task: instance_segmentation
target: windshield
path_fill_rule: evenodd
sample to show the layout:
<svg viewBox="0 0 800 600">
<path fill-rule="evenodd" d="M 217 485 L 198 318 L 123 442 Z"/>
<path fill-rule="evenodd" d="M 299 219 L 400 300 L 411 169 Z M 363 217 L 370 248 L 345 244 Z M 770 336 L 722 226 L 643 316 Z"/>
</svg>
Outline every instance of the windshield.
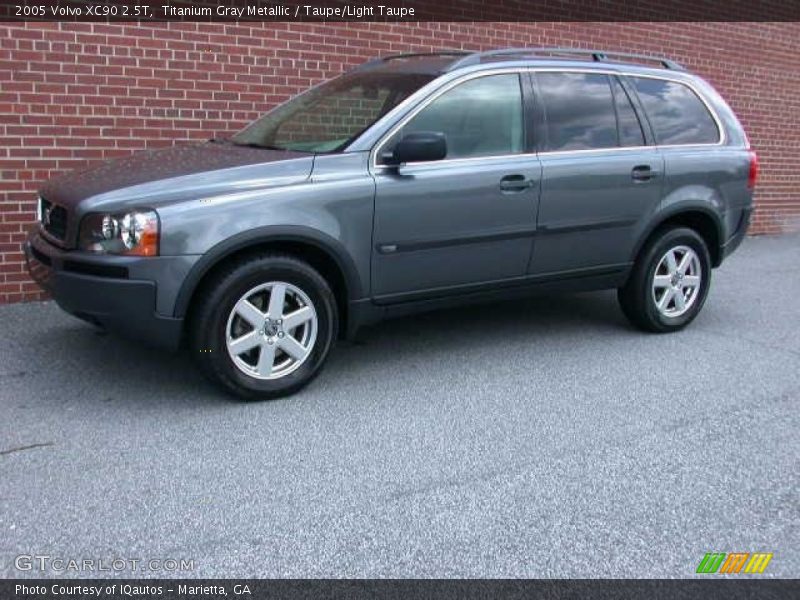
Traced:
<svg viewBox="0 0 800 600">
<path fill-rule="evenodd" d="M 364 73 L 354 72 L 336 78 L 293 98 L 269 112 L 232 138 L 235 144 L 299 151 L 322 153 L 341 151 L 381 117 L 407 97 L 433 79 L 433 75 L 401 73 Z"/>
</svg>

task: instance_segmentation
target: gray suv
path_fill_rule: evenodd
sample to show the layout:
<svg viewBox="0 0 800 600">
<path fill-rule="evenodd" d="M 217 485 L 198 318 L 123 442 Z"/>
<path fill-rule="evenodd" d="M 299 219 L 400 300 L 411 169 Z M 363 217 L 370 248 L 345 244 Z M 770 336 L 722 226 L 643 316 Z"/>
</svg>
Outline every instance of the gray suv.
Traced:
<svg viewBox="0 0 800 600">
<path fill-rule="evenodd" d="M 758 162 L 734 113 L 710 85 L 670 60 L 637 55 L 557 49 L 510 49 L 476 53 L 458 51 L 390 56 L 374 60 L 287 101 L 229 139 L 146 152 L 54 178 L 40 188 L 39 223 L 24 244 L 30 273 L 67 312 L 101 326 L 175 350 L 185 341 L 205 374 L 234 394 L 254 400 L 296 392 L 319 372 L 336 338 L 353 336 L 359 327 L 392 316 L 540 291 L 579 291 L 617 288 L 622 310 L 635 326 L 653 332 L 677 331 L 695 318 L 707 297 L 712 271 L 739 245 L 748 227 Z"/>
</svg>

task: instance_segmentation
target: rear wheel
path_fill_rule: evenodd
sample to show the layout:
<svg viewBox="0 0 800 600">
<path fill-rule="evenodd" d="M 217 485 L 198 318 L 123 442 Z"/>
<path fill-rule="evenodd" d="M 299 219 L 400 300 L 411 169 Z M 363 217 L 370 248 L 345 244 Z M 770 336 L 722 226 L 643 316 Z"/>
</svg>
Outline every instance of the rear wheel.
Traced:
<svg viewBox="0 0 800 600">
<path fill-rule="evenodd" d="M 309 265 L 290 256 L 270 254 L 237 261 L 217 276 L 206 289 L 193 321 L 193 350 L 204 373 L 227 390 L 245 399 L 267 399 L 288 395 L 308 384 L 319 371 L 327 356 L 336 334 L 338 318 L 334 296 L 326 280 Z"/>
<path fill-rule="evenodd" d="M 680 227 L 666 230 L 654 238 L 644 247 L 635 263 L 630 277 L 626 285 L 618 290 L 618 297 L 623 312 L 634 325 L 646 331 L 659 332 L 668 332 L 682 329 L 695 318 L 705 302 L 711 279 L 711 263 L 708 249 L 703 239 L 692 229 Z"/>
</svg>

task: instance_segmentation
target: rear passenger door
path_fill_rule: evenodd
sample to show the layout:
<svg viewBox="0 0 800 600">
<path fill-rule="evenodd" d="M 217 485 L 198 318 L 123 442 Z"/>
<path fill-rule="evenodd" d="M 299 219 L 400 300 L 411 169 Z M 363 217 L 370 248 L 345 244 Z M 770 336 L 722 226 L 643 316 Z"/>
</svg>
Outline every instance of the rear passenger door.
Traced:
<svg viewBox="0 0 800 600">
<path fill-rule="evenodd" d="M 661 195 L 664 168 L 662 156 L 652 142 L 651 136 L 631 92 L 614 73 L 555 71 L 548 70 L 532 73 L 537 97 L 538 145 L 542 171 L 542 180 L 535 246 L 529 272 L 535 274 L 570 272 L 575 275 L 624 267 L 629 260 L 639 233 L 657 208 Z"/>
</svg>

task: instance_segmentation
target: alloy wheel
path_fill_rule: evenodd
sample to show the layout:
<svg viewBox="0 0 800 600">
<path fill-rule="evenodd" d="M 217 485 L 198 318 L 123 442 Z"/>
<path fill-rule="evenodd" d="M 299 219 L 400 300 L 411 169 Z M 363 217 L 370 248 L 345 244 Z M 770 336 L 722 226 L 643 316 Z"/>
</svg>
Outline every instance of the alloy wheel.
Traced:
<svg viewBox="0 0 800 600">
<path fill-rule="evenodd" d="M 247 292 L 234 304 L 228 319 L 226 329 L 226 348 L 237 369 L 249 376 L 259 379 L 278 379 L 295 371 L 308 359 L 314 347 L 318 329 L 318 316 L 312 301 L 300 288 L 288 282 L 269 282 L 253 288 Z"/>
<path fill-rule="evenodd" d="M 682 245 L 669 249 L 660 260 L 655 270 L 652 285 L 652 296 L 657 309 L 663 316 L 671 318 L 678 317 L 684 314 L 693 306 L 700 294 L 700 288 L 702 280 L 702 271 L 700 259 L 695 251 L 689 246 Z"/>
</svg>

